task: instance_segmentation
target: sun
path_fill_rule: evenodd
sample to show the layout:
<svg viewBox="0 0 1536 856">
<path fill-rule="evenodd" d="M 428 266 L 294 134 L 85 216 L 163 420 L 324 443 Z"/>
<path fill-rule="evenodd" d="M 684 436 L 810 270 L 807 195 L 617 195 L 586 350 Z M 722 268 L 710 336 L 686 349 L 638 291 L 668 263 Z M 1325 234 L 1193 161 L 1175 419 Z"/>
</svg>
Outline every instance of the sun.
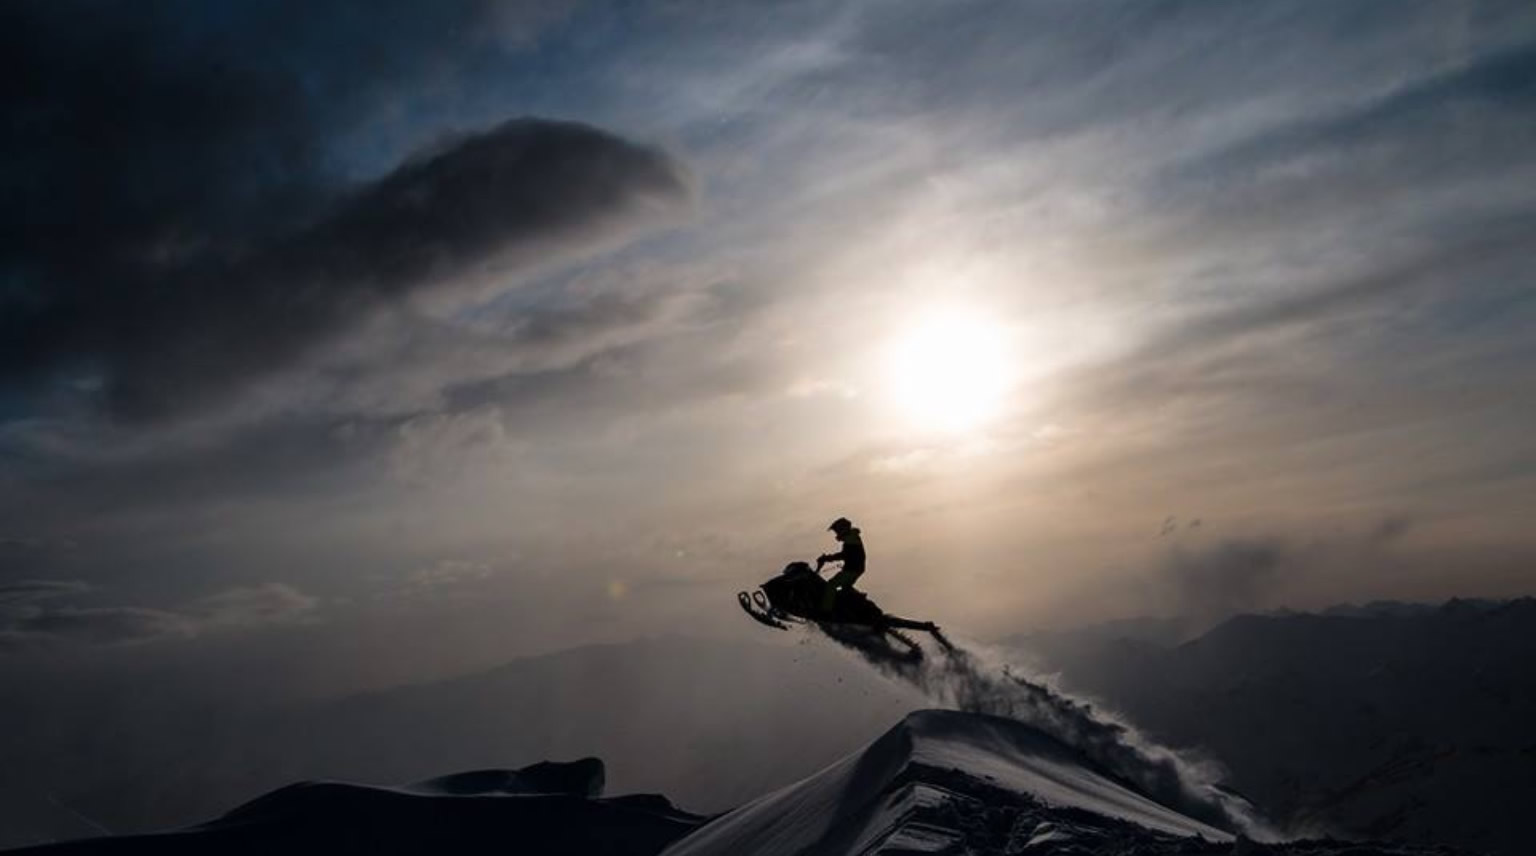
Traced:
<svg viewBox="0 0 1536 856">
<path fill-rule="evenodd" d="M 1012 363 L 1005 331 L 1001 324 L 977 311 L 949 308 L 926 313 L 891 342 L 886 361 L 887 380 L 892 400 L 918 429 L 949 432 L 964 432 L 977 429 L 998 415 L 1006 400 L 1012 377 Z"/>
</svg>

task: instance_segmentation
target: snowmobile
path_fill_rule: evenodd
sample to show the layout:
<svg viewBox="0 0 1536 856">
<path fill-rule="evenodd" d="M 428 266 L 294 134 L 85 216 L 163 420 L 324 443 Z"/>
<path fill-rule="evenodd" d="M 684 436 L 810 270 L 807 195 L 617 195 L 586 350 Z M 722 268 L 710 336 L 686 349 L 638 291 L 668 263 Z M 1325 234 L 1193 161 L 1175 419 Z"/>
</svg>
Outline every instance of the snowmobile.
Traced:
<svg viewBox="0 0 1536 856">
<path fill-rule="evenodd" d="M 954 648 L 933 622 L 912 620 L 891 615 L 882 610 L 862 592 L 849 588 L 838 590 L 830 609 L 825 608 L 827 588 L 830 584 L 805 562 L 792 562 L 777 576 L 766 581 L 755 591 L 738 593 L 738 603 L 753 619 L 767 626 L 787 630 L 790 623 L 812 623 L 833 638 L 852 643 L 883 641 L 887 637 L 903 643 L 906 655 L 916 659 L 922 656 L 922 648 L 901 630 L 927 631 L 946 651 Z"/>
</svg>

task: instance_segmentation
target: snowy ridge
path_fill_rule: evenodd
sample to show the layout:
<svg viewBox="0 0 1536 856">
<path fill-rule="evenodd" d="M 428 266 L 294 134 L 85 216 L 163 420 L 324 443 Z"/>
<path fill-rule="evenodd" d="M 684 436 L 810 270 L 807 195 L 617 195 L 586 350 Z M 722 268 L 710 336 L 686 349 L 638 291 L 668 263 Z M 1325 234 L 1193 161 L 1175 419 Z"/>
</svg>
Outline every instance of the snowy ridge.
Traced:
<svg viewBox="0 0 1536 856">
<path fill-rule="evenodd" d="M 967 834 L 936 820 L 968 805 L 997 802 L 999 790 L 1011 796 L 1013 802 L 1043 809 L 1073 809 L 1168 836 L 1226 842 L 1232 836 L 1156 803 L 1099 772 L 1069 747 L 1028 726 L 1006 718 L 931 709 L 913 714 L 871 745 L 809 778 L 764 797 L 711 822 L 665 851 L 666 856 L 725 856 L 729 854 L 860 854 L 949 851 L 960 845 Z"/>
<path fill-rule="evenodd" d="M 896 651 L 868 633 L 843 633 L 828 624 L 817 628 L 837 643 L 854 652 L 883 673 L 921 691 L 938 706 L 1015 720 L 1075 748 L 1090 764 L 1128 782 L 1155 801 L 1212 826 L 1267 839 L 1274 835 L 1248 802 L 1221 788 L 1210 769 L 1144 737 L 1126 722 L 1016 672 L 1012 666 L 981 649 L 952 645 L 939 655 L 915 658 Z"/>
</svg>

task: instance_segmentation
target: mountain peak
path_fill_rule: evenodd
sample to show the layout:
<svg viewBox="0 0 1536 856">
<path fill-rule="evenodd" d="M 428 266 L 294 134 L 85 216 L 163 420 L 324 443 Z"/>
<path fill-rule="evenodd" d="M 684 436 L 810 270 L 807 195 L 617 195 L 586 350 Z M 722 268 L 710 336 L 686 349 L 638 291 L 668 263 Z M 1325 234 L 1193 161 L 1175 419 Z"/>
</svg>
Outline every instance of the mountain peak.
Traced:
<svg viewBox="0 0 1536 856">
<path fill-rule="evenodd" d="M 710 856 L 728 854 L 863 853 L 889 849 L 937 849 L 981 843 L 968 840 L 974 831 L 943 820 L 973 808 L 1010 809 L 1021 835 L 1052 819 L 1060 826 L 1062 811 L 1102 829 L 1136 829 L 1142 834 L 1229 842 L 1231 835 L 1154 802 L 1102 772 L 1079 753 L 1059 741 L 1018 721 L 989 715 L 925 709 L 909 715 L 879 739 L 815 775 L 756 800 L 709 823 L 668 850 L 666 856 Z"/>
</svg>

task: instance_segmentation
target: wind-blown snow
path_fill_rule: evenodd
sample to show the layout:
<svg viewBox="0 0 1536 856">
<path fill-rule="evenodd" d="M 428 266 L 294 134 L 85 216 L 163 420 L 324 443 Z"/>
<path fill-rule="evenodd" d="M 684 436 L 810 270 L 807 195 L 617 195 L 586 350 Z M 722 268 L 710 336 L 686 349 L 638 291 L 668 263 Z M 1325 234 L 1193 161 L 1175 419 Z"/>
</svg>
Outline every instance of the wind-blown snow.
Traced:
<svg viewBox="0 0 1536 856">
<path fill-rule="evenodd" d="M 827 636 L 853 651 L 891 677 L 913 685 L 938 704 L 962 711 L 994 715 L 1027 724 L 1074 748 L 1099 767 L 1134 784 L 1142 792 L 1188 816 L 1219 828 L 1265 838 L 1273 836 L 1249 805 L 1219 789 L 1201 767 L 1137 733 L 1132 727 L 1035 681 L 1020 676 L 1014 668 L 960 647 L 917 659 L 868 633 L 838 633 L 835 627 L 823 629 Z"/>
<path fill-rule="evenodd" d="M 1055 808 L 1077 809 L 1168 835 L 1219 841 L 1231 840 L 1227 833 L 1165 807 L 1090 767 L 1075 751 L 1046 735 L 1009 719 L 933 709 L 914 713 L 867 748 L 802 781 L 766 796 L 711 822 L 669 848 L 663 856 L 784 856 L 813 853 L 863 853 L 881 844 L 889 848 L 891 835 L 905 836 L 904 848 L 939 850 L 952 846 L 958 833 L 930 824 L 908 824 L 906 819 L 921 807 L 932 807 L 956 798 L 942 783 L 947 775 L 964 777 L 983 787 L 1012 791 L 1020 800 L 1037 800 Z"/>
<path fill-rule="evenodd" d="M 1001 788 L 1030 794 L 1053 806 L 1079 808 L 1171 834 L 1220 839 L 1228 837 L 1221 831 L 1195 821 L 1122 786 L 1084 764 L 1081 756 L 1039 731 L 1018 728 L 1015 720 L 991 717 L 946 717 L 936 710 L 909 718 L 909 726 L 919 738 L 910 755 L 914 763 L 942 769 L 957 769 L 982 778 Z"/>
</svg>

